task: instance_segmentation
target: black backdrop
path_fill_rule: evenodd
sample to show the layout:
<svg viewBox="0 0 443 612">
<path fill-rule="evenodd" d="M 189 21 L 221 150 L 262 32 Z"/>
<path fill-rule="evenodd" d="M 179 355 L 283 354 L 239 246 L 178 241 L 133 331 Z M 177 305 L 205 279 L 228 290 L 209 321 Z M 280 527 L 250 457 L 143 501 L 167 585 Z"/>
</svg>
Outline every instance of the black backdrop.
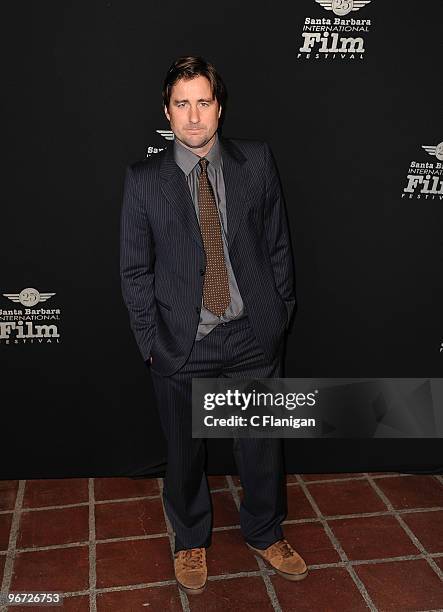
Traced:
<svg viewBox="0 0 443 612">
<path fill-rule="evenodd" d="M 8 105 L 3 117 L 6 129 L 1 240 L 0 309 L 25 311 L 26 306 L 5 296 L 30 288 L 55 295 L 30 307 L 31 314 L 40 309 L 59 309 L 59 319 L 35 321 L 57 325 L 59 341 L 20 340 L 13 328 L 0 339 L 2 428 L 1 478 L 21 478 L 162 473 L 165 449 L 148 372 L 136 348 L 120 292 L 119 267 L 119 222 L 125 165 L 172 143 L 156 131 L 169 129 L 161 107 L 161 86 L 165 71 L 176 56 L 199 53 L 214 63 L 227 83 L 229 100 L 223 135 L 268 140 L 277 160 L 285 192 L 296 261 L 298 312 L 287 345 L 286 377 L 442 377 L 443 306 L 442 243 L 443 195 L 425 198 L 419 191 L 405 192 L 412 162 L 433 164 L 433 176 L 439 176 L 435 148 L 442 140 L 442 0 L 424 2 L 375 0 L 341 19 L 370 20 L 359 33 L 338 35 L 363 37 L 364 53 L 322 53 L 300 54 L 305 18 L 336 19 L 336 15 L 313 0 L 286 3 L 226 2 L 221 4 L 155 3 L 140 0 L 74 1 L 15 2 L 4 7 L 4 96 Z M 287 472 L 384 470 L 437 471 L 443 465 L 442 439 L 285 440 Z M 208 441 L 208 472 L 236 472 L 229 439 Z M 22 316 L 2 313 L 0 323 Z"/>
</svg>

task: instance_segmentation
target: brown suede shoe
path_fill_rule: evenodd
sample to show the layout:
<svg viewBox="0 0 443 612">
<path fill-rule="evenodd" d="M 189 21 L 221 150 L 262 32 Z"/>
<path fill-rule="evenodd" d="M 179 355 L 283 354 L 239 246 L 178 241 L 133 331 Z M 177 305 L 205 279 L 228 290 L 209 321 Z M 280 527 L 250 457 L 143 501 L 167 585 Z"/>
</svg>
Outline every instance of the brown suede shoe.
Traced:
<svg viewBox="0 0 443 612">
<path fill-rule="evenodd" d="M 294 581 L 304 579 L 308 573 L 308 569 L 303 559 L 291 546 L 286 539 L 282 539 L 263 550 L 254 548 L 247 542 L 247 546 L 266 561 L 276 572 L 284 578 Z"/>
<path fill-rule="evenodd" d="M 198 594 L 203 592 L 206 586 L 207 578 L 206 553 L 206 549 L 204 548 L 196 548 L 181 550 L 174 554 L 174 566 L 176 579 L 179 587 L 188 594 Z"/>
</svg>

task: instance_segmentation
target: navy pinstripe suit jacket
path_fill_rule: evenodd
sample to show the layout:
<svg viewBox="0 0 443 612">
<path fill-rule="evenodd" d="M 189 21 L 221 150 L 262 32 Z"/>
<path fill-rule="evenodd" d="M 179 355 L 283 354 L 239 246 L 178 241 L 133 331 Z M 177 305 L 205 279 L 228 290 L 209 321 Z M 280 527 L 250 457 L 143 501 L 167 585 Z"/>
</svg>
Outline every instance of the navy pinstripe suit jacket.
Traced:
<svg viewBox="0 0 443 612">
<path fill-rule="evenodd" d="M 205 255 L 198 221 L 185 175 L 174 160 L 171 147 L 145 160 L 133 164 L 127 167 L 121 216 L 120 255 L 120 271 L 123 297 L 129 312 L 130 324 L 144 361 L 152 355 L 152 369 L 165 376 L 171 375 L 184 364 L 191 351 L 199 322 L 205 266 Z M 226 194 L 228 246 L 231 262 L 240 292 L 255 335 L 267 358 L 273 359 L 280 347 L 295 305 L 293 262 L 286 216 L 280 182 L 271 151 L 266 142 L 251 140 L 220 138 Z"/>
</svg>

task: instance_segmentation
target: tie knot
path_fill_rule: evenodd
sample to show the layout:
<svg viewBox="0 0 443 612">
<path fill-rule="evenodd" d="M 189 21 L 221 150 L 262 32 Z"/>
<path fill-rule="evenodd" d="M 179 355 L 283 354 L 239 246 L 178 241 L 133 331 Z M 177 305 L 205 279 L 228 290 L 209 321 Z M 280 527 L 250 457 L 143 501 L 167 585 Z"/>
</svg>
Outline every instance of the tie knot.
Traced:
<svg viewBox="0 0 443 612">
<path fill-rule="evenodd" d="M 199 161 L 200 166 L 203 172 L 207 171 L 206 170 L 207 164 L 209 163 L 207 159 L 203 157 Z"/>
</svg>

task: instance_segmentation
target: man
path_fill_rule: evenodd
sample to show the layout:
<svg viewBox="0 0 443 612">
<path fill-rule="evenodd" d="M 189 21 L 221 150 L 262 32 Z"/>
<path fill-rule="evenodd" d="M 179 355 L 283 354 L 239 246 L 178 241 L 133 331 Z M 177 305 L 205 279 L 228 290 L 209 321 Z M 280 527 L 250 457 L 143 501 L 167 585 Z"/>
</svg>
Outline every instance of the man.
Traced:
<svg viewBox="0 0 443 612">
<path fill-rule="evenodd" d="M 191 594 L 203 592 L 207 580 L 206 549 L 211 543 L 211 501 L 204 467 L 205 455 L 204 440 L 191 437 L 191 394 L 193 377 L 265 378 L 282 376 L 283 339 L 295 305 L 292 256 L 280 182 L 268 144 L 259 141 L 226 139 L 217 133 L 226 98 L 224 83 L 213 66 L 201 57 L 179 57 L 168 70 L 163 87 L 164 111 L 175 137 L 174 143 L 161 153 L 127 168 L 121 223 L 121 267 L 122 289 L 132 328 L 142 356 L 150 368 L 161 422 L 168 444 L 168 463 L 164 482 L 163 497 L 167 514 L 175 533 L 174 568 L 179 587 Z M 287 515 L 281 439 L 235 439 L 235 455 L 244 494 L 240 510 L 240 526 L 247 545 L 285 578 L 296 581 L 307 576 L 306 564 L 283 537 L 281 523 Z"/>
</svg>

